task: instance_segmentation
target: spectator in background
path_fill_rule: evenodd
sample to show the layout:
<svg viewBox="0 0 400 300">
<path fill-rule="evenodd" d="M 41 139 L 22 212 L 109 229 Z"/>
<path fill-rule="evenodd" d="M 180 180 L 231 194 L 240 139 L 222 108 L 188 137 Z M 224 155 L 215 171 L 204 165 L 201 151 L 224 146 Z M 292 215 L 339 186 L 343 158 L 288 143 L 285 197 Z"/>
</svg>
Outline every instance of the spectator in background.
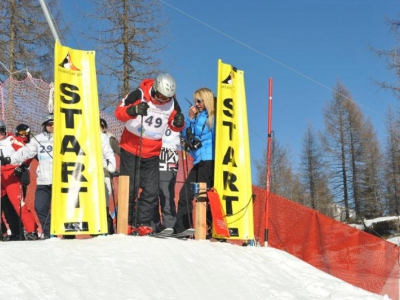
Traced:
<svg viewBox="0 0 400 300">
<path fill-rule="evenodd" d="M 30 183 L 30 174 L 29 169 L 30 163 L 32 159 L 28 160 L 28 161 L 21 163 L 19 167 L 15 169 L 15 173 L 21 180 L 21 182 L 23 190 L 23 195 L 25 199 L 26 195 L 27 188 Z M 15 136 L 20 138 L 24 144 L 25 145 L 30 142 L 30 137 L 31 131 L 29 126 L 25 124 L 21 124 L 16 127 L 15 132 Z"/>
<path fill-rule="evenodd" d="M 113 151 L 116 155 L 120 156 L 120 146 L 118 141 L 112 133 L 108 132 L 108 125 L 105 119 L 100 118 L 100 123 L 101 131 L 106 134 L 109 140 L 110 145 Z"/>
<path fill-rule="evenodd" d="M 19 216 L 15 210 L 9 199 L 7 195 L 4 190 L 4 194 L 1 198 L 1 209 L 5 216 L 2 216 L 1 225 L 2 240 L 5 241 L 24 240 L 25 238 L 23 234 L 22 228 L 20 228 L 21 222 Z M 7 221 L 7 226 L 6 224 Z"/>
<path fill-rule="evenodd" d="M 21 219 L 26 231 L 25 239 L 30 240 L 37 240 L 36 224 L 34 216 L 25 204 L 23 196 L 20 178 L 15 174 L 19 164 L 25 161 L 25 158 L 18 162 L 11 161 L 10 156 L 15 155 L 17 150 L 21 149 L 25 145 L 22 141 L 11 133 L 7 133 L 5 124 L 0 121 L 0 150 L 1 172 L 1 194 L 2 198 L 7 195 L 8 198 L 17 214 Z"/>
<path fill-rule="evenodd" d="M 49 114 L 44 117 L 42 124 L 42 133 L 34 136 L 26 146 L 20 149 L 11 156 L 11 163 L 20 163 L 36 156 L 39 163 L 37 169 L 37 185 L 35 195 L 35 210 L 40 222 L 42 229 L 42 238 L 46 239 L 50 237 L 50 229 L 51 217 L 50 212 L 52 195 L 53 165 L 53 142 L 54 122 L 54 118 L 53 114 Z"/>
<path fill-rule="evenodd" d="M 20 240 L 26 239 L 25 238 L 22 231 L 20 219 L 14 209 L 6 194 L 2 199 L 2 204 L 3 210 L 10 232 L 7 229 L 3 222 L 2 225 L 3 241 Z M 27 186 L 29 185 L 30 181 L 30 177 L 29 168 L 30 160 L 20 164 L 14 171 L 15 175 L 20 178 L 22 189 L 23 199 L 27 198 L 26 197 Z M 25 124 L 21 124 L 16 127 L 14 134 L 17 140 L 21 141 L 24 145 L 29 142 L 30 138 L 30 127 Z M 7 234 L 5 237 L 4 234 L 7 230 Z M 20 203 L 21 203 L 25 200 L 21 200 Z M 20 207 L 21 210 L 21 204 Z"/>
<path fill-rule="evenodd" d="M 112 177 L 116 176 L 116 163 L 115 154 L 120 155 L 120 150 L 119 143 L 115 137 L 111 133 L 107 133 L 107 129 L 108 127 L 107 123 L 104 119 L 100 119 L 101 137 L 102 143 L 104 172 L 106 189 L 106 196 L 107 216 L 108 230 L 108 234 L 113 234 L 114 232 L 113 219 L 109 211 L 109 200 L 112 196 L 112 192 L 111 175 Z"/>
</svg>

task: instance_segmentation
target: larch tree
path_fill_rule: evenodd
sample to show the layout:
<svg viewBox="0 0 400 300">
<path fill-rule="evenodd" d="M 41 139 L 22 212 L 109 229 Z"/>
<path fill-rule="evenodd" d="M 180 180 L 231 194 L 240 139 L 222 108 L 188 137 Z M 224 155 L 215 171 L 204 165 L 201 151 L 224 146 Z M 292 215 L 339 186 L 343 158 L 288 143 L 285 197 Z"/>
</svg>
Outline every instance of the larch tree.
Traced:
<svg viewBox="0 0 400 300">
<path fill-rule="evenodd" d="M 278 141 L 273 137 L 272 139 L 270 171 L 270 191 L 278 195 L 303 204 L 304 194 L 304 189 L 300 182 L 299 178 L 294 173 L 292 163 L 290 159 L 290 151 L 286 148 L 281 147 Z M 255 161 L 257 172 L 258 185 L 263 188 L 266 188 L 266 175 L 267 165 L 266 161 L 267 149 L 265 149 L 263 158 Z"/>
<path fill-rule="evenodd" d="M 116 102 L 131 91 L 132 87 L 136 88 L 142 79 L 155 76 L 159 70 L 161 62 L 158 55 L 165 48 L 162 37 L 165 33 L 165 27 L 166 21 L 163 17 L 162 8 L 160 2 L 155 0 L 91 0 L 96 8 L 95 13 L 86 16 L 94 21 L 95 26 L 91 26 L 89 31 L 90 37 L 96 41 L 96 47 L 98 55 L 98 65 L 99 85 L 103 82 L 107 82 L 106 88 L 99 88 L 101 108 L 114 107 Z"/>
<path fill-rule="evenodd" d="M 332 212 L 331 208 L 333 203 L 333 198 L 329 188 L 329 182 L 326 162 L 325 162 L 322 148 L 318 138 L 318 135 L 311 124 L 308 124 L 307 128 L 302 140 L 302 148 L 300 156 L 300 175 L 301 181 L 306 190 L 305 194 L 307 198 L 304 204 L 311 208 L 317 210 L 325 215 L 332 216 Z"/>
<path fill-rule="evenodd" d="M 336 201 L 344 205 L 346 213 L 346 219 L 350 219 L 350 209 L 354 209 L 357 217 L 360 218 L 370 215 L 380 214 L 382 212 L 376 210 L 381 208 L 381 179 L 379 169 L 381 166 L 381 156 L 376 136 L 370 121 L 365 119 L 361 111 L 343 84 L 338 83 L 334 91 L 333 99 L 327 105 L 324 112 L 324 118 L 326 130 L 323 138 L 325 149 L 329 155 L 330 166 L 332 182 L 332 188 Z M 374 206 L 374 212 L 370 209 Z"/>
<path fill-rule="evenodd" d="M 399 117 L 395 115 L 391 108 L 389 108 L 386 120 L 386 128 L 387 134 L 386 141 L 386 146 L 384 156 L 384 181 L 386 202 L 384 208 L 384 212 L 393 215 L 400 215 L 400 166 L 399 162 L 400 158 L 400 133 L 399 129 L 400 123 Z M 397 78 L 396 82 L 378 81 L 379 86 L 392 92 L 400 100 L 400 50 L 398 47 L 400 40 L 400 20 L 392 19 L 386 19 L 389 27 L 395 38 L 395 46 L 390 49 L 380 50 L 372 49 L 380 58 L 384 59 L 389 70 L 393 71 Z"/>
<path fill-rule="evenodd" d="M 8 72 L 15 73 L 14 77 L 21 80 L 21 76 L 26 76 L 26 73 L 16 73 L 15 72 L 27 69 L 32 76 L 36 78 L 40 78 L 47 82 L 53 82 L 53 71 L 54 45 L 55 41 L 40 4 L 38 0 L 2 0 L 0 3 L 0 60 L 8 70 L 1 68 L 0 79 L 3 81 L 11 75 Z M 57 8 L 58 0 L 48 0 L 47 3 L 56 19 L 60 12 Z"/>
<path fill-rule="evenodd" d="M 400 215 L 400 124 L 398 118 L 395 117 L 395 114 L 391 108 L 388 109 L 386 120 L 386 129 L 387 133 L 386 142 L 386 147 L 384 157 L 384 168 L 385 190 L 386 206 L 385 204 L 386 212 L 390 215 Z"/>
<path fill-rule="evenodd" d="M 331 187 L 333 194 L 336 203 L 343 206 L 346 215 L 345 219 L 350 219 L 350 214 L 351 204 L 349 182 L 349 173 L 350 171 L 348 167 L 349 155 L 349 146 L 348 125 L 346 121 L 347 118 L 344 103 L 347 98 L 346 90 L 339 82 L 333 94 L 333 99 L 327 103 L 326 107 L 324 107 L 324 115 L 325 131 L 322 138 L 323 147 L 329 161 L 329 167 L 331 183 Z"/>
<path fill-rule="evenodd" d="M 380 217 L 383 215 L 385 204 L 383 182 L 383 165 L 382 154 L 376 133 L 371 122 L 370 122 L 369 118 L 360 124 L 361 133 L 360 148 L 361 153 L 360 168 L 360 174 L 359 179 L 360 183 L 360 187 L 359 191 L 360 195 L 360 211 L 363 217 L 369 219 Z"/>
<path fill-rule="evenodd" d="M 354 102 L 348 92 L 348 97 L 345 102 L 347 110 L 350 145 L 350 160 L 349 167 L 351 174 L 351 187 L 355 211 L 358 218 L 374 218 L 382 215 L 382 205 L 383 201 L 382 194 L 382 161 L 380 147 L 377 138 L 376 133 L 370 120 L 365 118 L 355 101 Z"/>
<path fill-rule="evenodd" d="M 400 50 L 396 45 L 392 49 L 382 50 L 374 50 L 380 58 L 384 59 L 389 69 L 393 71 L 396 75 L 400 81 Z M 377 83 L 383 88 L 391 90 L 398 99 L 400 99 L 400 87 L 399 82 L 393 83 L 386 81 L 382 81 Z M 388 19 L 388 25 L 390 26 L 390 30 L 394 35 L 398 45 L 400 42 L 400 20 Z"/>
</svg>

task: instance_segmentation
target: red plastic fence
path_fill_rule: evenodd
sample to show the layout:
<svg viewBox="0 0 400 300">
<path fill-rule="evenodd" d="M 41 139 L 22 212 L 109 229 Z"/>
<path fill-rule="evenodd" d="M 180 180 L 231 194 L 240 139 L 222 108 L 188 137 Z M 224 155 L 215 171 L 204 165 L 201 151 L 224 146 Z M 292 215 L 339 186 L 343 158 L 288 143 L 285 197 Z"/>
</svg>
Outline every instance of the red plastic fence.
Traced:
<svg viewBox="0 0 400 300">
<path fill-rule="evenodd" d="M 270 193 L 269 198 L 269 213 L 268 246 L 283 250 L 324 271 L 349 283 L 377 294 L 387 294 L 393 299 L 399 299 L 399 246 L 347 225 L 321 214 L 316 211 L 274 194 Z M 261 243 L 264 244 L 266 191 L 253 186 L 256 197 L 254 205 L 255 233 Z"/>
</svg>

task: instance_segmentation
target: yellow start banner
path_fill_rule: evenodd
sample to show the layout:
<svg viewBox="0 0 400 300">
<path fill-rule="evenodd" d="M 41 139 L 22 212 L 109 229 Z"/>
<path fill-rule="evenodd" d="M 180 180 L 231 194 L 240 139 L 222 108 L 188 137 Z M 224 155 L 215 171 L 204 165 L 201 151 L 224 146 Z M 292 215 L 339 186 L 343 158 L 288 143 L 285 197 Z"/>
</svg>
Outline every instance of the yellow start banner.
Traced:
<svg viewBox="0 0 400 300">
<path fill-rule="evenodd" d="M 222 206 L 225 212 L 230 235 L 230 239 L 237 239 L 250 240 L 254 239 L 252 188 L 250 155 L 248 129 L 247 109 L 244 78 L 244 72 L 233 67 L 218 60 L 218 69 L 216 129 L 215 170 L 214 185 L 219 194 Z M 213 237 L 219 237 L 214 230 Z"/>
<path fill-rule="evenodd" d="M 103 164 L 99 118 L 99 110 L 95 61 L 95 52 L 78 50 L 65 47 L 56 42 L 55 47 L 55 61 L 54 124 L 53 177 L 51 216 L 51 235 L 100 234 L 107 233 L 107 220 Z"/>
</svg>

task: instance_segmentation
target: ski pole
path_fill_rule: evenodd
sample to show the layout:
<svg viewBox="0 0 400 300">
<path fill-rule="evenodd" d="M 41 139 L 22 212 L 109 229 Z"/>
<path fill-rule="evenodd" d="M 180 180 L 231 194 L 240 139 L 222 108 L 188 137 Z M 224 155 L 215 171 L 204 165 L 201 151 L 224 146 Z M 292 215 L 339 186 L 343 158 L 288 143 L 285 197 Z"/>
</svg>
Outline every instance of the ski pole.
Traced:
<svg viewBox="0 0 400 300">
<path fill-rule="evenodd" d="M 134 184 L 134 189 L 136 196 L 136 201 L 135 220 L 134 222 L 135 226 L 134 226 L 136 229 L 137 223 L 138 213 L 139 199 L 139 195 L 140 175 L 140 169 L 142 152 L 142 148 L 143 128 L 143 116 L 141 116 L 141 128 L 140 133 L 139 150 L 138 161 L 136 165 L 135 163 L 136 171 L 136 172 Z"/>
<path fill-rule="evenodd" d="M 24 200 L 22 188 L 22 183 L 20 183 L 20 195 L 19 212 L 19 239 L 21 242 L 22 238 L 22 201 Z"/>
<path fill-rule="evenodd" d="M 112 196 L 113 200 L 114 207 L 114 211 L 116 223 L 114 224 L 117 224 L 117 219 L 118 221 L 117 217 L 118 213 L 117 215 L 117 206 L 116 204 L 114 191 L 113 180 L 114 176 L 111 175 L 111 174 L 110 172 L 110 177 L 111 191 Z M 115 229 L 117 229 L 116 227 Z M 116 233 L 116 230 L 115 231 Z"/>
</svg>

